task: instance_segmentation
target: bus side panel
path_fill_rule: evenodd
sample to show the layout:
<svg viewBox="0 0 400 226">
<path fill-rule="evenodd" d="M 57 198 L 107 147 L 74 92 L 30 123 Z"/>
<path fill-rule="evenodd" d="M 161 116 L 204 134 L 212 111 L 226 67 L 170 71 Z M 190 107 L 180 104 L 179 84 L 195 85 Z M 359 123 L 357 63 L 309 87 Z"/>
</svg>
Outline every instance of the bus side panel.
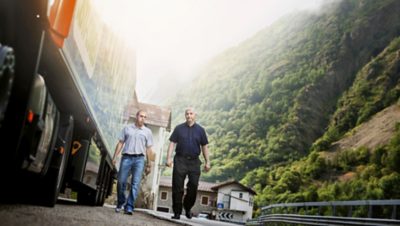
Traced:
<svg viewBox="0 0 400 226">
<path fill-rule="evenodd" d="M 77 141 L 75 140 L 72 145 L 71 154 L 71 158 L 69 162 L 68 173 L 70 177 L 72 183 L 77 182 L 79 183 L 83 181 L 86 164 L 89 154 L 90 142 L 87 140 L 81 140 Z"/>
<path fill-rule="evenodd" d="M 12 177 L 15 169 L 20 167 L 21 157 L 17 151 L 19 147 L 23 128 L 26 118 L 26 112 L 31 88 L 34 77 L 37 73 L 37 68 L 40 57 L 43 39 L 43 27 L 46 17 L 46 5 L 47 1 L 40 0 L 24 1 L 20 0 L 12 1 L 6 1 L 2 0 L 0 3 L 0 13 L 1 21 L 0 34 L 0 44 L 9 46 L 14 49 L 16 61 L 15 67 L 15 76 L 12 90 L 7 110 L 5 114 L 4 122 L 0 131 L 0 141 L 4 149 L 2 159 L 7 161 L 2 161 L 0 165 L 6 169 L 6 171 L 0 170 Z"/>
</svg>

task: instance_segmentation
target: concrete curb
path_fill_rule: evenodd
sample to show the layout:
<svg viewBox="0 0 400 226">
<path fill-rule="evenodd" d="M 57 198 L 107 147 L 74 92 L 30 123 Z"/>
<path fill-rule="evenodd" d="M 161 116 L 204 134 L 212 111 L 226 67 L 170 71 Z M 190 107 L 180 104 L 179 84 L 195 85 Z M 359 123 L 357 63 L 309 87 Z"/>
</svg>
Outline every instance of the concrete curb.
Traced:
<svg viewBox="0 0 400 226">
<path fill-rule="evenodd" d="M 177 220 L 172 219 L 167 217 L 158 215 L 155 211 L 146 209 L 141 209 L 135 208 L 135 212 L 136 211 L 148 214 L 158 219 L 165 220 L 167 221 L 176 223 L 181 225 L 190 226 L 194 226 L 194 224 L 191 224 Z M 172 217 L 172 214 L 171 215 Z"/>
<path fill-rule="evenodd" d="M 158 214 L 154 211 L 152 210 L 139 208 L 135 208 L 134 212 L 135 211 L 147 214 L 152 216 L 153 217 L 158 219 L 167 221 L 182 225 L 187 226 L 195 226 L 198 224 L 191 224 L 184 222 L 183 222 L 179 220 L 175 220 L 170 218 L 172 215 L 168 217 L 164 216 L 162 216 Z M 104 207 L 111 208 L 115 209 L 114 208 L 116 207 L 114 205 L 104 204 Z"/>
</svg>

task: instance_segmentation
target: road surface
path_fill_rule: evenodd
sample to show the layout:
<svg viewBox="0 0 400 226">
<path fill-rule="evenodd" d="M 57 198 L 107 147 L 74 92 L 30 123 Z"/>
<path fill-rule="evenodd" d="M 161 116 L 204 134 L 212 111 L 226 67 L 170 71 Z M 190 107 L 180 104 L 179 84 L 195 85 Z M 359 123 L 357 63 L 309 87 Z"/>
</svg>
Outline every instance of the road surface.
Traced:
<svg viewBox="0 0 400 226">
<path fill-rule="evenodd" d="M 126 215 L 122 213 L 115 213 L 113 208 L 105 207 L 97 207 L 81 206 L 76 204 L 62 203 L 63 204 L 58 204 L 53 208 L 21 204 L 0 204 L 0 225 L 9 226 L 81 226 L 107 226 L 111 225 L 152 226 L 168 226 L 185 225 L 185 224 L 169 221 L 155 217 L 144 212 L 137 211 L 132 215 Z"/>
<path fill-rule="evenodd" d="M 171 220 L 171 213 L 158 212 L 145 209 L 136 209 L 133 215 L 126 215 L 122 213 L 115 213 L 113 206 L 106 205 L 102 207 L 94 207 L 78 205 L 74 202 L 62 200 L 59 200 L 54 208 L 23 204 L 0 204 L 0 225 L 9 226 L 65 226 L 83 225 L 86 226 L 130 225 L 135 226 L 174 226 L 178 225 L 199 226 L 237 226 L 237 224 L 231 224 L 224 222 L 197 218 L 187 219 L 183 214 L 180 220 Z"/>
<path fill-rule="evenodd" d="M 185 215 L 181 215 L 180 220 L 172 220 L 171 218 L 171 221 L 188 225 L 197 226 L 238 226 L 238 224 L 236 224 L 224 222 L 214 220 L 210 220 L 201 218 L 192 217 L 192 219 L 187 219 Z M 171 213 L 160 212 L 156 211 L 146 210 L 142 210 L 150 214 L 160 218 L 170 219 L 172 215 Z"/>
</svg>

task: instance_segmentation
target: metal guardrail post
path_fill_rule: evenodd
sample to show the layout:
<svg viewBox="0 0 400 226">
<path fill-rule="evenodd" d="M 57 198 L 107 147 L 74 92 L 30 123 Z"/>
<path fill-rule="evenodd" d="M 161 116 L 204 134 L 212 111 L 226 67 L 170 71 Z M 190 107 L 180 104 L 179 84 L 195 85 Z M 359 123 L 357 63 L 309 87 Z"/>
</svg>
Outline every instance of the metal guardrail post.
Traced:
<svg viewBox="0 0 400 226">
<path fill-rule="evenodd" d="M 372 212 L 373 210 L 373 206 L 371 205 L 369 205 L 368 216 L 368 218 L 372 218 L 373 214 Z"/>
<path fill-rule="evenodd" d="M 352 217 L 353 206 L 349 206 L 348 217 Z"/>
<path fill-rule="evenodd" d="M 394 219 L 396 219 L 397 215 L 396 217 L 397 213 L 397 205 L 393 205 L 392 214 L 391 218 Z"/>
</svg>

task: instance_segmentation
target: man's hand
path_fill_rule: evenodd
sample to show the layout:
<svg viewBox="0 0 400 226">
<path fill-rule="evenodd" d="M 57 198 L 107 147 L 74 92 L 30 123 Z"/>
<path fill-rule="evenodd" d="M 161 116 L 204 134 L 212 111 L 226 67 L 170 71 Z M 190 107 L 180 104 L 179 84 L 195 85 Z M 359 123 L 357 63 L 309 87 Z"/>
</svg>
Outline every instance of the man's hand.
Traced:
<svg viewBox="0 0 400 226">
<path fill-rule="evenodd" d="M 173 161 L 171 157 L 172 155 L 173 150 L 175 149 L 175 144 L 177 144 L 171 141 L 169 145 L 167 153 L 167 157 L 166 166 L 169 167 L 173 167 Z"/>
<path fill-rule="evenodd" d="M 204 167 L 204 171 L 207 172 L 211 169 L 210 163 L 208 162 L 206 162 Z"/>
<path fill-rule="evenodd" d="M 148 175 L 151 173 L 152 166 L 150 165 L 152 164 L 147 164 L 145 170 L 145 174 Z"/>
<path fill-rule="evenodd" d="M 117 159 L 120 152 L 124 145 L 124 142 L 123 141 L 119 141 L 116 146 L 113 158 L 112 157 L 112 162 L 114 165 L 115 167 L 116 163 L 116 159 Z"/>
<path fill-rule="evenodd" d="M 173 162 L 171 158 L 167 158 L 166 166 L 171 167 L 173 166 Z"/>
</svg>

